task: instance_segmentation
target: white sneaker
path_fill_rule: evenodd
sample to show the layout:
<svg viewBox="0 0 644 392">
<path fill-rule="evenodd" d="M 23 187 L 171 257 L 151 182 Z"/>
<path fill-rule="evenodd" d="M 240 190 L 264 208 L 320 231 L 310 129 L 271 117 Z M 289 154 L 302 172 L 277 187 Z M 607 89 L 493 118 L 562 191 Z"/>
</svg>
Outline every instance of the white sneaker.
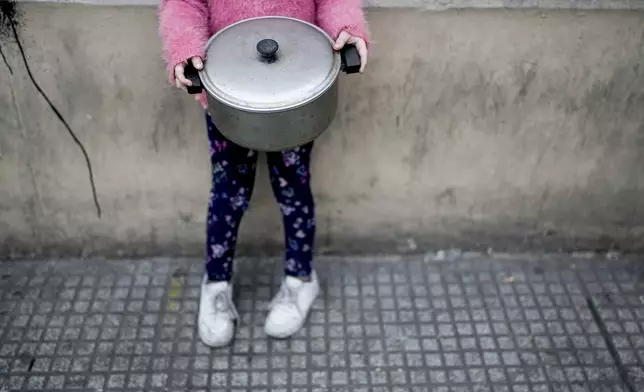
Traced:
<svg viewBox="0 0 644 392">
<path fill-rule="evenodd" d="M 308 314 L 311 307 L 319 292 L 319 284 L 316 273 L 312 272 L 310 281 L 306 282 L 296 278 L 288 276 L 283 280 L 282 285 L 278 293 L 269 306 L 270 311 L 267 317 L 265 325 L 265 332 L 268 336 L 281 339 L 286 338 L 296 333 L 302 326 Z"/>
<path fill-rule="evenodd" d="M 220 347 L 228 345 L 234 336 L 235 322 L 239 317 L 232 300 L 232 285 L 227 282 L 220 282 L 208 283 L 206 278 L 202 283 L 198 321 L 198 330 L 199 336 L 205 345 L 212 347 Z"/>
</svg>

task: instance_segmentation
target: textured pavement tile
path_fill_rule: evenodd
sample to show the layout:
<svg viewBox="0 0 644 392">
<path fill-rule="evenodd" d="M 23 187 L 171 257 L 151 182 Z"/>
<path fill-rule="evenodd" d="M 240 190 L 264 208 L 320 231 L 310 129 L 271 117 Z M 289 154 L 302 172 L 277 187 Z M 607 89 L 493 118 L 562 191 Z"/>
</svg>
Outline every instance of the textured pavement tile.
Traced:
<svg viewBox="0 0 644 392">
<path fill-rule="evenodd" d="M 387 392 L 464 391 L 644 391 L 644 266 L 634 260 L 524 259 L 463 258 L 447 262 L 422 262 L 412 257 L 399 263 L 326 258 L 318 261 L 323 290 L 305 327 L 290 340 L 268 341 L 262 330 L 268 302 L 279 288 L 280 261 L 241 260 L 235 290 L 241 321 L 232 347 L 210 350 L 198 341 L 195 329 L 202 266 L 197 261 L 164 259 L 131 261 L 90 261 L 86 260 L 2 262 L 3 273 L 0 282 L 0 391 L 183 391 L 353 391 Z"/>
</svg>

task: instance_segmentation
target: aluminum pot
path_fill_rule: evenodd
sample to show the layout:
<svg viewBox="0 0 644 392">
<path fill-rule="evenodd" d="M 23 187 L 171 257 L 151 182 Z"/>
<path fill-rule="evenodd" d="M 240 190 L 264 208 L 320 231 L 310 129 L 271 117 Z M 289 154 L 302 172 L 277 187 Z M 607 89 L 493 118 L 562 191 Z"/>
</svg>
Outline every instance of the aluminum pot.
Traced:
<svg viewBox="0 0 644 392">
<path fill-rule="evenodd" d="M 197 71 L 190 63 L 186 68 L 186 76 L 193 84 L 187 91 L 192 94 L 198 94 L 205 90 L 207 94 L 209 112 L 221 134 L 234 143 L 250 149 L 261 151 L 277 151 L 295 148 L 315 139 L 329 127 L 335 115 L 338 103 L 338 77 L 340 72 L 355 73 L 360 70 L 360 58 L 355 47 L 349 44 L 339 53 L 333 50 L 331 37 L 315 25 L 293 18 L 272 16 L 247 19 L 229 26 L 212 36 L 206 45 L 206 59 L 203 70 Z"/>
</svg>

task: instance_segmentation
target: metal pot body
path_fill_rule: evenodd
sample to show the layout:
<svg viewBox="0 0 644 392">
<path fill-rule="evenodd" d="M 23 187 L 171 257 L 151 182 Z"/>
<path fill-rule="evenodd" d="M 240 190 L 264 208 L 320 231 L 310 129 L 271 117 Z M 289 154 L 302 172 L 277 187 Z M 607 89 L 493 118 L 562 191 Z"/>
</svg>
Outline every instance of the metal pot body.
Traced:
<svg viewBox="0 0 644 392">
<path fill-rule="evenodd" d="M 314 100 L 296 108 L 275 112 L 251 112 L 232 107 L 208 93 L 208 109 L 218 130 L 229 140 L 238 145 L 254 150 L 271 152 L 291 149 L 308 143 L 312 141 L 329 128 L 336 114 L 338 103 L 338 79 L 329 87 L 329 89 Z"/>
<path fill-rule="evenodd" d="M 198 72 L 191 63 L 185 66 L 185 75 L 193 84 L 187 88 L 189 93 L 196 94 L 205 90 L 208 98 L 208 109 L 219 131 L 233 143 L 258 151 L 277 151 L 291 149 L 311 142 L 329 127 L 333 120 L 338 106 L 338 76 L 342 70 L 347 74 L 359 72 L 360 60 L 356 47 L 349 45 L 337 52 L 332 49 L 333 41 L 325 32 L 315 25 L 296 19 L 276 16 L 247 19 L 226 27 L 211 37 L 206 47 L 207 56 L 204 68 Z"/>
</svg>

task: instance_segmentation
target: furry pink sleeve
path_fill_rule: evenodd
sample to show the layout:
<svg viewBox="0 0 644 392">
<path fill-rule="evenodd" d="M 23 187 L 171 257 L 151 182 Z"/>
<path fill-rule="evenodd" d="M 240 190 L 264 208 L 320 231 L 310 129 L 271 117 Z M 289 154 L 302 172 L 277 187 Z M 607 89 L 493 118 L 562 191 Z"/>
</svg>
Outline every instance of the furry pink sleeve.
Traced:
<svg viewBox="0 0 644 392">
<path fill-rule="evenodd" d="M 196 56 L 204 57 L 204 49 L 209 37 L 209 13 L 207 0 L 161 0 L 159 8 L 159 32 L 163 45 L 163 51 L 168 70 L 169 81 L 174 85 L 174 66 Z"/>
<path fill-rule="evenodd" d="M 316 0 L 317 10 L 317 24 L 324 30 L 335 40 L 342 31 L 345 30 L 352 35 L 358 37 L 362 38 L 369 44 L 369 34 L 367 25 L 362 8 L 362 4 L 361 0 Z"/>
</svg>

